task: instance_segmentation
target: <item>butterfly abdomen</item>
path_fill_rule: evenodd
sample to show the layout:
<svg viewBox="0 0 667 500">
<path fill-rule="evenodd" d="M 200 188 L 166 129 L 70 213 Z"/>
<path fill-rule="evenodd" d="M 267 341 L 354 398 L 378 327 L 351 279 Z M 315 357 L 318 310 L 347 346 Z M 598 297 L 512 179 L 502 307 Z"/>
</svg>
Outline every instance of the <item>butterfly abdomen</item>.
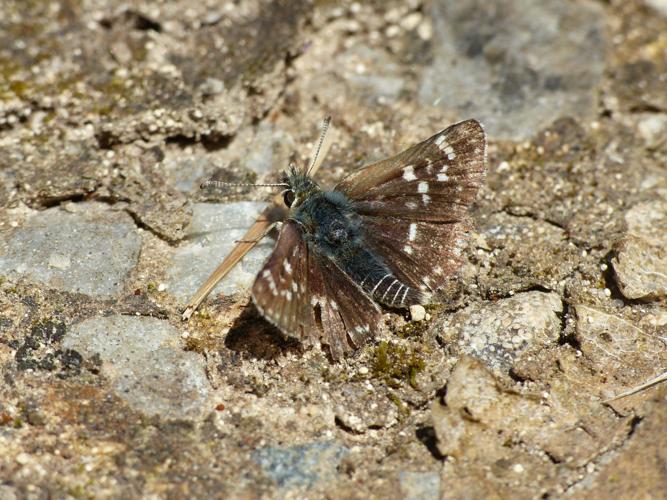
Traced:
<svg viewBox="0 0 667 500">
<path fill-rule="evenodd" d="M 397 278 L 387 266 L 374 254 L 365 248 L 364 244 L 357 244 L 349 247 L 346 252 L 339 252 L 334 259 L 337 264 L 360 288 L 376 302 L 393 307 L 406 307 L 416 304 L 422 304 L 428 302 L 428 295 L 407 285 Z"/>
<path fill-rule="evenodd" d="M 373 272 L 364 277 L 359 284 L 365 292 L 372 296 L 374 301 L 393 307 L 406 307 L 417 304 L 423 304 L 428 302 L 429 295 L 425 293 L 415 289 L 402 282 L 390 272 L 379 273 Z"/>
</svg>

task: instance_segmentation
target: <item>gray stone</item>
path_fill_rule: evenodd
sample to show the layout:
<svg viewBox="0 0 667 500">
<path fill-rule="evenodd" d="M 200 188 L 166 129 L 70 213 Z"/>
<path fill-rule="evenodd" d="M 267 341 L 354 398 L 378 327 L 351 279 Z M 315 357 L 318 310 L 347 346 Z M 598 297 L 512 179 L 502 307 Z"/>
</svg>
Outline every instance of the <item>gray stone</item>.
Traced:
<svg viewBox="0 0 667 500">
<path fill-rule="evenodd" d="M 254 137 L 245 144 L 245 148 L 241 153 L 240 161 L 243 166 L 259 175 L 263 175 L 281 169 L 286 169 L 288 165 L 289 154 L 295 145 L 291 135 L 269 123 L 263 123 L 258 126 Z"/>
<path fill-rule="evenodd" d="M 520 294 L 491 304 L 481 305 L 474 304 L 455 314 L 444 318 L 442 334 L 447 342 L 456 342 L 461 352 L 475 357 L 481 360 L 496 373 L 508 370 L 519 356 L 527 355 L 557 341 L 559 337 L 561 324 L 558 315 L 563 309 L 561 298 L 557 293 L 544 293 L 535 291 Z"/>
<path fill-rule="evenodd" d="M 352 88 L 356 96 L 360 96 L 371 103 L 375 103 L 379 97 L 387 101 L 396 101 L 406 84 L 405 80 L 401 74 L 400 68 L 385 51 L 362 46 L 356 46 L 338 56 L 338 61 L 341 67 L 354 68 L 354 72 L 347 75 L 346 81 Z"/>
<path fill-rule="evenodd" d="M 235 245 L 235 241 L 242 239 L 245 233 L 267 204 L 257 202 L 239 202 L 226 204 L 194 204 L 192 221 L 186 232 L 186 243 L 180 246 L 174 253 L 168 273 L 169 277 L 169 292 L 182 301 L 188 300 L 206 279 L 230 252 Z M 213 291 L 212 294 L 231 294 L 247 289 L 252 283 L 255 276 L 275 244 L 270 238 L 265 238 L 248 253 Z"/>
<path fill-rule="evenodd" d="M 251 457 L 261 467 L 265 474 L 275 481 L 280 488 L 311 487 L 317 483 L 334 479 L 337 473 L 337 468 L 343 458 L 348 454 L 349 450 L 341 444 L 334 442 L 316 442 L 290 447 L 268 447 L 256 450 Z"/>
<path fill-rule="evenodd" d="M 202 360 L 196 353 L 184 351 L 177 346 L 179 332 L 165 321 L 148 317 L 118 316 L 94 318 L 83 321 L 66 334 L 63 343 L 64 348 L 76 350 L 86 357 L 99 355 L 103 362 L 103 373 L 111 379 L 116 393 L 137 410 L 147 415 L 157 415 L 164 418 L 195 418 L 205 411 L 209 388 Z"/>
<path fill-rule="evenodd" d="M 644 239 L 635 237 L 627 237 L 617 245 L 617 255 L 612 261 L 616 275 L 616 280 L 623 295 L 630 299 L 659 299 L 667 297 L 667 252 L 664 246 L 652 245 Z"/>
<path fill-rule="evenodd" d="M 665 249 L 667 245 L 667 201 L 659 199 L 639 204 L 628 211 L 624 217 L 628 228 L 628 234 L 618 244 L 616 248 L 616 255 L 612 261 L 617 282 L 623 295 L 630 299 L 658 299 L 667 297 L 667 253 Z"/>
<path fill-rule="evenodd" d="M 399 474 L 399 480 L 404 500 L 433 500 L 441 498 L 440 491 L 440 478 L 438 474 L 431 472 L 421 472 L 401 471 Z"/>
<path fill-rule="evenodd" d="M 28 219 L 25 225 L 16 229 L 8 238 L 0 243 L 0 274 L 15 278 L 22 278 L 30 282 L 43 284 L 54 289 L 70 292 L 77 292 L 99 297 L 112 296 L 122 291 L 124 281 L 137 262 L 141 244 L 141 238 L 131 218 L 126 213 L 111 211 L 99 204 L 87 203 L 73 206 L 74 213 L 54 208 L 37 213 Z"/>
<path fill-rule="evenodd" d="M 189 192 L 197 188 L 200 183 L 210 174 L 210 168 L 212 161 L 209 153 L 201 152 L 193 152 L 186 149 L 179 148 L 175 150 L 169 150 L 165 152 L 165 157 L 161 164 L 162 170 L 168 174 L 170 182 L 175 188 L 182 192 Z"/>
<path fill-rule="evenodd" d="M 168 176 L 170 183 L 179 190 L 183 192 L 190 192 L 198 189 L 200 183 L 220 170 L 229 171 L 231 165 L 237 165 L 242 171 L 246 170 L 257 174 L 258 178 L 257 182 L 261 182 L 266 174 L 273 173 L 288 166 L 291 154 L 295 148 L 294 140 L 291 135 L 273 124 L 264 122 L 255 127 L 247 127 L 240 131 L 228 147 L 218 151 L 202 151 L 189 147 L 167 148 L 164 159 L 161 164 L 161 168 Z"/>
<path fill-rule="evenodd" d="M 463 118 L 474 117 L 484 122 L 491 137 L 518 140 L 528 138 L 559 116 L 593 118 L 596 107 L 596 89 L 604 70 L 604 45 L 601 9 L 593 3 L 543 2 L 539 0 L 506 0 L 491 3 L 480 0 L 457 2 L 434 1 L 432 12 L 434 27 L 434 63 L 422 74 L 420 98 L 425 105 L 439 104 L 448 109 L 456 109 Z"/>
</svg>

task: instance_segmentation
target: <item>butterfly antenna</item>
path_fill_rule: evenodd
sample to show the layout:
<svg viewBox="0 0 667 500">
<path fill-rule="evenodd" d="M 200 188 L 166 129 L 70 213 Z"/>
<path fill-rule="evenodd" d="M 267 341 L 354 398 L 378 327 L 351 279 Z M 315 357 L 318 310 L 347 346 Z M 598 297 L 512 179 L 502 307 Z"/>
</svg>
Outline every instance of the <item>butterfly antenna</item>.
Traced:
<svg viewBox="0 0 667 500">
<path fill-rule="evenodd" d="M 311 161 L 306 171 L 306 175 L 311 175 L 315 173 L 321 164 L 325 157 L 330 144 L 328 144 L 324 147 L 326 135 L 331 121 L 331 116 L 326 116 L 323 121 L 320 137 L 317 145 L 313 153 Z"/>
<path fill-rule="evenodd" d="M 201 189 L 205 189 L 211 187 L 217 188 L 236 187 L 289 187 L 289 185 L 285 183 L 268 183 L 264 184 L 246 183 L 231 183 L 218 181 L 210 179 L 203 182 L 200 186 Z"/>
</svg>

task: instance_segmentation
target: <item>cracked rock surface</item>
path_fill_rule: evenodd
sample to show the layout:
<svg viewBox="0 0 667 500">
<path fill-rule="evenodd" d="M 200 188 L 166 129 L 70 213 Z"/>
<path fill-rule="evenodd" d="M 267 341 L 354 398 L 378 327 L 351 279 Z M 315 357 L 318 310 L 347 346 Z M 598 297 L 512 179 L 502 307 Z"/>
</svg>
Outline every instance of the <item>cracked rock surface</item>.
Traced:
<svg viewBox="0 0 667 500">
<path fill-rule="evenodd" d="M 0 10 L 0 498 L 139 497 L 309 498 L 658 497 L 665 491 L 667 389 L 660 385 L 621 400 L 604 401 L 667 371 L 667 18 L 664 1 L 583 2 L 398 0 L 375 2 L 175 0 L 54 0 L 4 0 Z M 305 162 L 326 114 L 334 116 L 334 144 L 317 178 L 328 188 L 354 169 L 397 152 L 458 120 L 475 117 L 485 122 L 490 144 L 487 180 L 471 212 L 476 224 L 462 269 L 439 291 L 439 301 L 411 320 L 408 311 L 385 311 L 380 336 L 337 364 L 324 351 L 281 336 L 250 304 L 249 286 L 273 244 L 270 238 L 258 245 L 210 296 L 187 324 L 179 319 L 186 301 L 241 237 L 275 193 L 264 188 L 198 189 L 207 178 L 238 184 L 278 182 L 281 168 Z"/>
</svg>

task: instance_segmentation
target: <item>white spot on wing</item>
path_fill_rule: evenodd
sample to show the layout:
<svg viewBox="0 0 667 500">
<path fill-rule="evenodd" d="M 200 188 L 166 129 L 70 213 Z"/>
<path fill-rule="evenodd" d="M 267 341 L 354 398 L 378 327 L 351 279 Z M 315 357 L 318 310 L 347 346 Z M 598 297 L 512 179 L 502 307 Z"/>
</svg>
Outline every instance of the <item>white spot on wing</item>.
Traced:
<svg viewBox="0 0 667 500">
<path fill-rule="evenodd" d="M 404 252 L 410 255 L 413 253 L 413 250 L 411 246 L 407 245 L 406 244 L 403 248 Z"/>
<path fill-rule="evenodd" d="M 278 291 L 273 277 L 270 271 L 267 268 L 262 274 L 262 275 L 266 280 L 267 282 L 272 295 L 276 296 L 278 295 Z"/>
<path fill-rule="evenodd" d="M 409 227 L 409 231 L 408 236 L 409 241 L 414 241 L 416 237 L 417 233 L 417 224 L 415 223 L 411 223 Z"/>
<path fill-rule="evenodd" d="M 417 178 L 414 173 L 414 166 L 410 165 L 403 168 L 403 178 L 407 181 L 412 181 L 417 179 Z"/>
<path fill-rule="evenodd" d="M 431 200 L 430 196 L 426 194 L 422 194 L 422 203 L 423 201 L 424 205 L 428 205 L 429 204 Z"/>
<path fill-rule="evenodd" d="M 449 178 L 447 174 L 446 174 L 441 173 L 437 175 L 437 180 L 440 182 L 444 182 L 448 180 L 449 180 Z"/>
<path fill-rule="evenodd" d="M 429 187 L 428 182 L 424 181 L 422 181 L 418 183 L 418 193 L 427 193 L 429 189 Z"/>
<path fill-rule="evenodd" d="M 417 203 L 410 201 L 409 201 L 405 203 L 406 208 L 413 210 L 417 209 L 418 206 Z"/>
<path fill-rule="evenodd" d="M 445 140 L 445 136 L 441 135 L 436 139 L 435 143 L 442 152 L 447 155 L 451 159 L 450 155 L 454 155 L 452 156 L 455 157 L 453 147 Z"/>
<path fill-rule="evenodd" d="M 285 270 L 286 273 L 291 274 L 292 272 L 292 268 L 288 260 L 286 258 L 283 262 L 283 266 Z"/>
</svg>

